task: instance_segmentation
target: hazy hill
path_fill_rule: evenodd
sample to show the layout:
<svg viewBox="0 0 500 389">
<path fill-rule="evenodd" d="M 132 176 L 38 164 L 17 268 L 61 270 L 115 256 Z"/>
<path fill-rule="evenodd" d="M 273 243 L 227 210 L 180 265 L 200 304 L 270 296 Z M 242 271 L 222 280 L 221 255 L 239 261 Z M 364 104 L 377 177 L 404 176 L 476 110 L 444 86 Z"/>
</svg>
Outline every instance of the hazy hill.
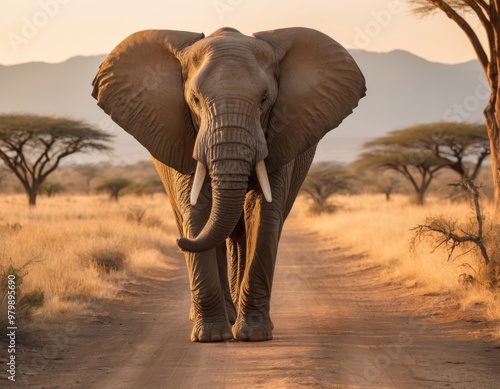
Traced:
<svg viewBox="0 0 500 389">
<path fill-rule="evenodd" d="M 367 81 L 367 96 L 361 100 L 360 105 L 350 117 L 335 131 L 327 135 L 326 141 L 320 144 L 317 155 L 318 159 L 334 159 L 344 161 L 351 161 L 360 149 L 361 144 L 369 138 L 377 137 L 389 131 L 419 123 L 432 122 L 444 120 L 483 121 L 482 111 L 487 103 L 489 92 L 484 74 L 477 61 L 471 61 L 463 64 L 451 65 L 430 62 L 407 52 L 398 50 L 387 53 L 374 53 L 362 51 L 352 51 L 353 55 L 363 72 Z"/>
<path fill-rule="evenodd" d="M 368 90 L 367 94 L 353 114 L 339 128 L 328 135 L 319 146 L 317 160 L 332 160 L 349 161 L 355 158 L 361 144 L 367 139 L 379 136 L 391 130 L 418 123 L 449 119 L 471 121 L 481 121 L 483 108 L 488 100 L 485 78 L 477 61 L 454 65 L 432 63 L 407 52 L 398 50 L 387 53 L 375 53 L 356 50 L 352 53 L 366 77 Z M 106 115 L 99 109 L 91 95 L 91 82 L 105 55 L 87 57 L 74 57 L 62 63 L 50 64 L 37 62 L 8 66 L 0 66 L 0 112 L 33 112 L 43 114 L 65 115 L 86 120 L 112 132 L 117 135 L 114 155 L 100 158 L 111 158 L 115 161 L 131 162 L 148 158 L 147 152 L 130 136 L 115 125 L 110 125 Z M 88 156 L 75 161 L 89 161 Z"/>
</svg>

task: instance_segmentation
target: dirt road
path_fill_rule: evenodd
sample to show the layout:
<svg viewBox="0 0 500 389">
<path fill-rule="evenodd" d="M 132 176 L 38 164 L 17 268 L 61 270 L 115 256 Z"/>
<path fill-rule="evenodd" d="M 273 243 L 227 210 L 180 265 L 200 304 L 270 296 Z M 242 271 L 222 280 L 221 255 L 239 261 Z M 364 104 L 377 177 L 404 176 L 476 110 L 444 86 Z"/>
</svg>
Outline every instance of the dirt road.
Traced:
<svg viewBox="0 0 500 389">
<path fill-rule="evenodd" d="M 273 341 L 260 343 L 229 342 L 214 344 L 190 343 L 189 301 L 187 277 L 182 258 L 173 247 L 167 268 L 129 284 L 118 299 L 101 303 L 92 318 L 82 319 L 46 332 L 31 334 L 31 342 L 25 342 L 19 355 L 22 359 L 17 382 L 12 387 L 46 388 L 297 388 L 500 388 L 500 344 L 492 339 L 492 325 L 477 319 L 474 313 L 461 310 L 450 296 L 434 293 L 424 295 L 415 287 L 387 281 L 384 270 L 363 258 L 348 255 L 341 249 L 317 250 L 323 243 L 311 233 L 305 237 L 291 225 L 284 233 L 275 278 L 272 312 L 275 328 Z"/>
</svg>

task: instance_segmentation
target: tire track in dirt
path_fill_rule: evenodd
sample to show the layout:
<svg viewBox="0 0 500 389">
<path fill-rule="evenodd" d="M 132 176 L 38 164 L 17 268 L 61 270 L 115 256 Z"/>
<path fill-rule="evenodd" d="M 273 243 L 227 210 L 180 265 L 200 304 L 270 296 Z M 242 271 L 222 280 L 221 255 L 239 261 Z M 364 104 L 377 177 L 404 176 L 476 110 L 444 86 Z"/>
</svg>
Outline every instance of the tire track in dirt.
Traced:
<svg viewBox="0 0 500 389">
<path fill-rule="evenodd" d="M 187 276 L 180 253 L 173 248 L 169 268 L 129 284 L 121 299 L 104 303 L 101 310 L 110 314 L 108 322 L 81 322 L 81 335 L 74 339 L 62 358 L 51 362 L 50 368 L 39 373 L 30 388 L 244 388 L 358 388 L 497 388 L 500 381 L 500 346 L 492 340 L 490 323 L 466 321 L 456 303 L 448 295 L 422 296 L 416 289 L 389 282 L 383 276 L 385 270 L 361 257 L 351 255 L 340 249 L 325 251 L 318 249 L 324 242 L 312 234 L 303 235 L 298 225 L 290 224 L 284 233 L 277 265 L 271 312 L 275 327 L 273 341 L 258 343 L 233 342 L 204 344 L 190 342 L 189 291 Z"/>
</svg>

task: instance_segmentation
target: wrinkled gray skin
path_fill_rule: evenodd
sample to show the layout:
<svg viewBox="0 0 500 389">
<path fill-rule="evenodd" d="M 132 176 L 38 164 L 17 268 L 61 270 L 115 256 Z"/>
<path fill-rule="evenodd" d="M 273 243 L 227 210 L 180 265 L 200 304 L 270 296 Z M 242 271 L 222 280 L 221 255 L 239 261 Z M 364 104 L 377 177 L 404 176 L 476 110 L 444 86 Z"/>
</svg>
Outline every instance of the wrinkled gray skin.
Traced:
<svg viewBox="0 0 500 389">
<path fill-rule="evenodd" d="M 339 44 L 317 30 L 293 28 L 257 33 L 249 37 L 226 27 L 205 38 L 202 34 L 177 31 L 153 30 L 136 33 L 124 40 L 104 61 L 94 81 L 94 96 L 100 105 L 117 123 L 134 136 L 150 151 L 173 208 L 181 237 L 177 244 L 183 249 L 188 269 L 192 299 L 190 318 L 193 323 L 191 340 L 205 342 L 222 341 L 231 339 L 260 341 L 272 339 L 272 324 L 269 310 L 275 262 L 282 228 L 312 161 L 318 140 L 353 111 L 365 91 L 364 78 L 351 57 Z M 189 200 L 197 165 L 208 172 L 194 206 Z M 264 196 L 265 179 L 257 180 L 255 167 L 261 160 L 266 164 L 272 201 Z"/>
</svg>

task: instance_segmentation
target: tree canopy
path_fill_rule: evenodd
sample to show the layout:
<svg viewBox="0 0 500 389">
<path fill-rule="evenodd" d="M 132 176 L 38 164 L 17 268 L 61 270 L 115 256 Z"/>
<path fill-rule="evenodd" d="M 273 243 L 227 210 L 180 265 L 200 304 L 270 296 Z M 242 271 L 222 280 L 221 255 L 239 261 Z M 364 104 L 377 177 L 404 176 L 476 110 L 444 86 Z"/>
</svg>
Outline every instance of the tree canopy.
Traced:
<svg viewBox="0 0 500 389">
<path fill-rule="evenodd" d="M 496 20 L 499 14 L 499 0 L 408 0 L 415 14 L 422 16 L 432 15 L 439 12 L 443 12 L 461 28 L 471 43 L 481 65 L 486 72 L 493 61 L 497 63 L 496 45 L 494 41 L 498 34 L 497 27 L 495 26 Z M 468 15 L 477 17 L 487 36 L 488 43 L 485 45 L 482 44 L 478 34 L 467 19 Z"/>
<path fill-rule="evenodd" d="M 418 203 L 423 203 L 427 191 L 437 172 L 442 169 L 447 168 L 456 172 L 463 178 L 472 179 L 478 176 L 483 161 L 489 154 L 489 143 L 485 127 L 479 124 L 439 122 L 437 123 L 417 125 L 400 130 L 393 131 L 385 136 L 367 142 L 364 146 L 366 150 L 358 159 L 355 164 L 358 169 L 365 168 L 387 170 L 392 170 L 399 173 L 410 183 L 416 194 Z"/>
<path fill-rule="evenodd" d="M 498 111 L 500 107 L 500 86 L 498 74 L 500 67 L 500 0 L 409 0 L 415 13 L 419 15 L 430 15 L 436 12 L 442 12 L 455 23 L 464 33 L 470 41 L 472 46 L 488 80 L 490 88 L 490 99 L 484 110 L 484 115 L 491 147 L 491 166 L 493 178 L 494 198 L 494 209 L 497 220 L 500 216 L 500 115 Z M 481 39 L 481 32 L 486 39 Z"/>
<path fill-rule="evenodd" d="M 11 170 L 22 184 L 27 194 L 31 206 L 36 205 L 36 199 L 40 186 L 48 176 L 58 168 L 62 159 L 79 152 L 106 151 L 111 149 L 109 145 L 112 136 L 84 122 L 67 118 L 47 116 L 14 114 L 0 115 L 0 156 L 7 168 Z"/>
<path fill-rule="evenodd" d="M 351 182 L 352 178 L 345 166 L 341 164 L 332 162 L 323 162 L 312 166 L 303 184 L 301 190 L 314 202 L 310 210 L 314 213 L 330 212 L 334 210 L 334 207 L 328 204 L 328 200 L 333 194 L 341 192 L 346 192 L 350 190 Z"/>
<path fill-rule="evenodd" d="M 112 200 L 118 201 L 121 194 L 123 194 L 123 191 L 132 184 L 132 181 L 126 178 L 118 177 L 111 177 L 113 178 L 102 179 L 95 185 L 94 190 L 99 193 L 103 192 L 108 193 Z"/>
<path fill-rule="evenodd" d="M 357 168 L 366 168 L 380 170 L 392 170 L 401 174 L 410 183 L 416 194 L 417 203 L 423 204 L 426 193 L 436 173 L 445 166 L 442 161 L 437 158 L 431 153 L 423 151 L 414 151 L 406 149 L 402 147 L 398 148 L 389 146 L 388 149 L 380 148 L 375 149 L 362 153 L 355 163 Z"/>
<path fill-rule="evenodd" d="M 383 147 L 385 149 L 391 148 L 409 150 L 416 152 L 424 151 L 434 156 L 437 162 L 459 174 L 461 178 L 474 180 L 479 173 L 483 162 L 490 154 L 490 145 L 485 124 L 453 122 L 437 122 L 439 123 L 421 124 L 391 132 L 390 135 L 367 142 L 366 147 L 371 148 Z"/>
</svg>

